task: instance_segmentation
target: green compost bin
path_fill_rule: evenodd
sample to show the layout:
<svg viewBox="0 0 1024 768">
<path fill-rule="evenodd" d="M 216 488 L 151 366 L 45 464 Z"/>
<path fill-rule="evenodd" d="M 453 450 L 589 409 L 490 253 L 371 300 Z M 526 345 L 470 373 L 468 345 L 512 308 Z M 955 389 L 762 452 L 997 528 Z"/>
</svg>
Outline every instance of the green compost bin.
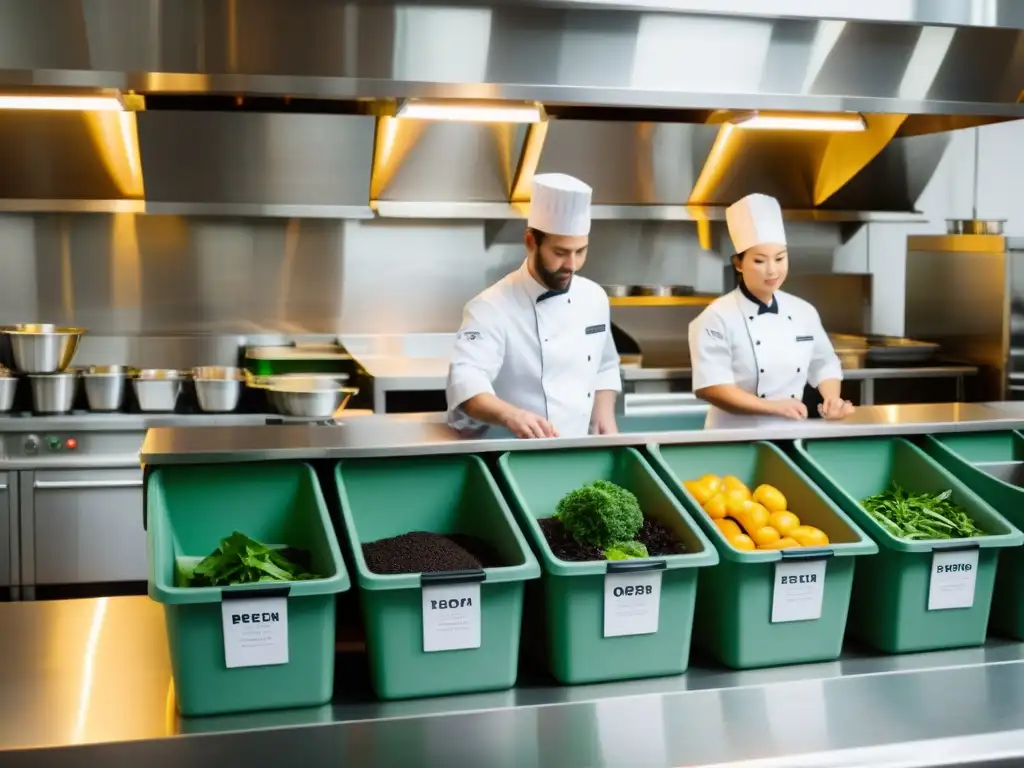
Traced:
<svg viewBox="0 0 1024 768">
<path fill-rule="evenodd" d="M 930 435 L 923 438 L 922 445 L 925 451 L 1019 529 L 1024 528 L 1024 436 L 1016 431 Z M 994 633 L 1018 640 L 1024 640 L 1024 548 L 1013 548 L 1001 554 L 996 576 L 989 626 Z"/>
<path fill-rule="evenodd" d="M 343 522 L 352 551 L 361 597 L 373 688 L 381 699 L 396 699 L 508 689 L 516 684 L 523 601 L 524 582 L 539 577 L 540 569 L 485 463 L 476 455 L 457 455 L 345 460 L 339 462 L 335 474 Z M 466 572 L 426 574 L 379 575 L 369 570 L 362 552 L 363 544 L 416 531 L 471 535 L 490 545 L 507 565 Z M 429 590 L 447 587 L 464 588 L 467 583 L 479 585 L 479 647 L 450 650 L 427 650 L 424 628 L 429 609 Z"/>
<path fill-rule="evenodd" d="M 806 441 L 796 440 L 793 448 L 799 464 L 881 547 L 878 555 L 862 564 L 855 581 L 849 626 L 852 634 L 886 653 L 901 653 L 982 645 L 985 640 L 1000 549 L 1018 546 L 1024 539 L 1020 532 L 960 480 L 906 439 L 884 437 Z M 894 536 L 865 512 L 859 501 L 892 487 L 895 482 L 908 492 L 937 493 L 952 490 L 951 500 L 963 507 L 987 535 L 951 541 L 908 541 Z M 973 601 L 970 607 L 929 610 L 929 596 L 935 559 L 976 548 L 978 554 Z"/>
<path fill-rule="evenodd" d="M 531 594 L 524 630 L 543 640 L 549 671 L 564 685 L 682 674 L 688 668 L 694 607 L 699 569 L 719 561 L 714 548 L 638 451 L 632 448 L 601 449 L 524 451 L 505 454 L 498 460 L 498 469 L 510 499 L 543 564 L 543 581 Z M 687 550 L 685 554 L 631 561 L 568 562 L 555 557 L 536 520 L 552 516 L 560 499 L 570 491 L 596 480 L 609 480 L 635 493 L 645 516 L 660 523 L 676 534 Z M 654 571 L 661 572 L 656 630 L 644 627 L 645 634 L 605 635 L 606 590 L 647 582 Z"/>
<path fill-rule="evenodd" d="M 695 629 L 697 645 L 731 668 L 743 669 L 838 659 L 842 650 L 857 556 L 877 554 L 878 548 L 835 504 L 831 502 L 783 452 L 769 442 L 648 446 L 653 465 L 710 536 L 721 556 L 720 563 L 703 574 L 699 590 Z M 707 474 L 736 476 L 752 490 L 766 482 L 785 494 L 789 508 L 803 524 L 814 525 L 829 537 L 828 548 L 803 548 L 779 551 L 740 551 L 731 545 L 683 484 Z M 824 585 L 821 592 L 821 609 L 819 618 L 796 620 L 772 620 L 776 586 L 793 570 L 814 562 L 824 561 Z"/>
<path fill-rule="evenodd" d="M 320 486 L 311 467 L 302 463 L 249 463 L 208 466 L 161 467 L 150 472 L 146 482 L 146 508 L 149 563 L 148 593 L 152 599 L 163 604 L 177 706 L 183 716 L 205 715 L 323 705 L 332 699 L 334 680 L 336 595 L 349 589 L 350 583 Z M 200 588 L 175 586 L 179 560 L 196 560 L 209 554 L 235 530 L 271 546 L 290 546 L 309 551 L 313 571 L 324 578 L 285 584 Z M 262 666 L 227 667 L 222 604 L 265 597 L 286 597 L 288 662 Z"/>
</svg>

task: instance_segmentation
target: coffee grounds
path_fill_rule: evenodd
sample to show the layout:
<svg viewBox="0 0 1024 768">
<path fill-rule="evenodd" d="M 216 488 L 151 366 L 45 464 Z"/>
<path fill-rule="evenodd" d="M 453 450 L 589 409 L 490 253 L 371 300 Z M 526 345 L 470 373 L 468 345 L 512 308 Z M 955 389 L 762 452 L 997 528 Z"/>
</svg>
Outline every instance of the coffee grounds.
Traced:
<svg viewBox="0 0 1024 768">
<path fill-rule="evenodd" d="M 492 567 L 499 563 L 498 555 L 490 545 L 471 536 L 456 534 L 450 537 L 428 532 L 417 531 L 368 543 L 362 545 L 364 558 L 370 571 L 376 574 L 386 575 L 447 572 Z"/>
<path fill-rule="evenodd" d="M 556 558 L 571 562 L 581 562 L 605 560 L 602 549 L 582 544 L 572 537 L 560 520 L 551 517 L 538 519 L 537 522 Z M 668 528 L 653 520 L 645 518 L 636 540 L 646 545 L 650 557 L 660 557 L 686 553 L 685 547 Z"/>
</svg>

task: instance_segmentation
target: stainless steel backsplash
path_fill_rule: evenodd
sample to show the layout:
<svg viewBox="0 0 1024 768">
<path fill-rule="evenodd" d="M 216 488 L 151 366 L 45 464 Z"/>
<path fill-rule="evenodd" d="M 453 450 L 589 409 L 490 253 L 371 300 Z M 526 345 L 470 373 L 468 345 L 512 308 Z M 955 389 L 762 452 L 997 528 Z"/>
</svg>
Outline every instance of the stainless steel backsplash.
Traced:
<svg viewBox="0 0 1024 768">
<path fill-rule="evenodd" d="M 12 214 L 0 216 L 0 323 L 41 322 L 84 326 L 90 330 L 76 362 L 182 366 L 228 362 L 240 344 L 265 337 L 387 333 L 444 333 L 456 330 L 464 302 L 515 267 L 522 261 L 521 224 L 511 224 L 497 241 L 488 237 L 485 222 L 406 220 L 349 221 L 320 219 L 216 218 L 123 214 Z M 694 224 L 682 222 L 595 221 L 590 256 L 583 273 L 600 283 L 687 284 L 707 292 L 721 290 L 723 260 L 698 246 Z"/>
</svg>

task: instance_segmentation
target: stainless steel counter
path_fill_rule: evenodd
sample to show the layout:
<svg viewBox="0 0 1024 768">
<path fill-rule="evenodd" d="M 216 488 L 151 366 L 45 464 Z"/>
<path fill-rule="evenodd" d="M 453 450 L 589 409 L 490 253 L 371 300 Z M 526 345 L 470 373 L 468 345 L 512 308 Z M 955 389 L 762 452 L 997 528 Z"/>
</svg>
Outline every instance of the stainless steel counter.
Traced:
<svg viewBox="0 0 1024 768">
<path fill-rule="evenodd" d="M 375 415 L 347 420 L 336 426 L 268 426 L 169 428 L 155 428 L 148 431 L 140 456 L 146 465 L 287 459 L 303 459 L 490 452 L 617 445 L 700 443 L 910 434 L 1024 428 L 1024 411 L 1012 403 L 952 403 L 946 404 L 860 407 L 850 419 L 839 422 L 812 420 L 800 422 L 779 421 L 778 427 L 629 433 L 614 436 L 540 440 L 490 439 L 467 439 L 445 425 L 443 414 Z"/>
<path fill-rule="evenodd" d="M 196 426 L 227 427 L 265 425 L 268 419 L 281 420 L 286 423 L 304 424 L 309 422 L 309 418 L 289 417 L 273 413 L 253 414 L 239 413 L 217 414 L 161 414 L 155 413 L 143 414 L 75 412 L 67 415 L 41 416 L 29 414 L 0 414 L 0 433 L 31 432 L 136 431 L 140 432 L 157 427 L 192 427 Z M 349 418 L 369 413 L 369 411 L 348 411 L 345 416 Z"/>
<path fill-rule="evenodd" d="M 737 673 L 695 660 L 688 674 L 679 677 L 576 687 L 553 686 L 533 670 L 523 669 L 518 688 L 508 692 L 389 703 L 373 702 L 350 654 L 338 656 L 344 668 L 334 704 L 312 709 L 184 720 L 176 715 L 162 611 L 146 597 L 0 605 L 0 747 L 4 768 L 64 765 L 170 766 L 263 764 L 274 750 L 306 768 L 322 765 L 536 768 L 739 765 L 753 766 L 916 766 L 961 765 L 986 759 L 986 765 L 1019 764 L 1024 757 L 1024 645 L 993 640 L 984 648 L 898 657 L 881 657 L 851 650 L 838 662 Z M 61 747 L 60 760 L 47 748 Z"/>
</svg>

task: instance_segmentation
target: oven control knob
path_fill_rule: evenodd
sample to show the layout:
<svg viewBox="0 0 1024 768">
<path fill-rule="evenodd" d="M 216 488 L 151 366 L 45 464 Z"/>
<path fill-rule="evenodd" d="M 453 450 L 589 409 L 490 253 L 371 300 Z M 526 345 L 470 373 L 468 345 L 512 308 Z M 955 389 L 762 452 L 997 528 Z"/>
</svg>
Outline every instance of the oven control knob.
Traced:
<svg viewBox="0 0 1024 768">
<path fill-rule="evenodd" d="M 24 450 L 26 454 L 36 454 L 38 451 L 40 443 L 38 437 L 31 435 L 25 439 Z"/>
</svg>

